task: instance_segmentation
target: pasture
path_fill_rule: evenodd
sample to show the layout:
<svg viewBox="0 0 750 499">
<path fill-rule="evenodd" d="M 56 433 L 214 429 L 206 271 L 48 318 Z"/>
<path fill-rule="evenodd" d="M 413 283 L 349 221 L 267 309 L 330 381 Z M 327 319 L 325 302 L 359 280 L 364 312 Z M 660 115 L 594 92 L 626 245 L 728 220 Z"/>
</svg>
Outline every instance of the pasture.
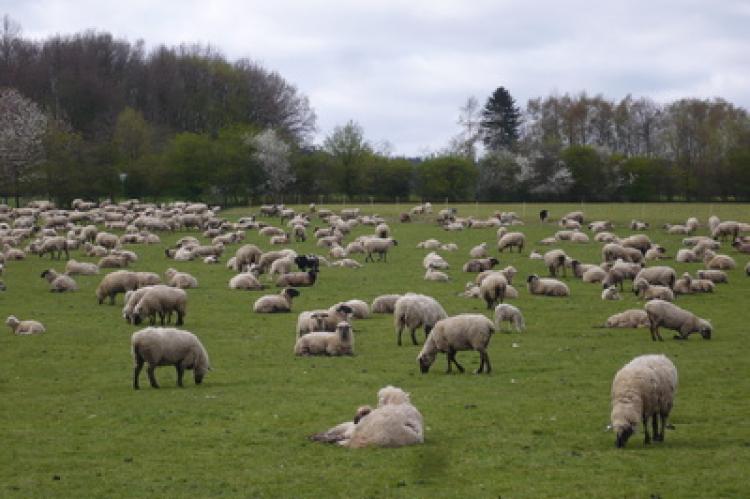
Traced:
<svg viewBox="0 0 750 499">
<path fill-rule="evenodd" d="M 10 262 L 3 277 L 9 290 L 0 294 L 0 316 L 39 319 L 48 329 L 42 336 L 15 337 L 6 328 L 0 339 L 0 404 L 3 422 L 0 450 L 0 495 L 8 497 L 234 496 L 300 497 L 748 497 L 750 464 L 750 372 L 748 334 L 750 283 L 743 270 L 748 258 L 724 244 L 720 252 L 733 256 L 739 265 L 713 293 L 678 297 L 676 304 L 712 321 L 715 333 L 709 342 L 694 334 L 686 341 L 673 341 L 671 331 L 663 330 L 664 343 L 652 343 L 647 329 L 594 329 L 615 312 L 642 306 L 626 285 L 622 302 L 602 302 L 600 286 L 567 277 L 571 298 L 530 297 L 525 285 L 526 275 L 546 272 L 541 262 L 528 259 L 529 250 L 559 247 L 583 262 L 600 263 L 600 243 L 561 243 L 546 248 L 533 243 L 558 231 L 557 224 L 540 224 L 538 209 L 549 208 L 554 219 L 582 205 L 456 205 L 459 216 L 487 217 L 499 209 L 524 214 L 527 246 L 522 253 L 500 254 L 500 268 L 511 264 L 520 271 L 513 282 L 521 297 L 510 302 L 523 310 L 528 331 L 522 333 L 496 332 L 488 348 L 493 368 L 491 375 L 472 375 L 480 360 L 476 352 L 459 352 L 457 359 L 468 369 L 466 374 L 445 375 L 446 359 L 441 354 L 429 374 L 422 375 L 415 360 L 425 336 L 418 331 L 419 346 L 397 346 L 390 314 L 354 321 L 356 356 L 337 358 L 295 358 L 292 353 L 297 313 L 354 298 L 370 301 L 379 294 L 415 291 L 435 297 L 450 315 L 466 312 L 490 314 L 483 301 L 456 296 L 475 275 L 460 272 L 471 247 L 485 240 L 496 257 L 494 228 L 445 232 L 434 223 L 435 212 L 402 225 L 397 216 L 411 205 L 361 205 L 363 213 L 385 216 L 399 245 L 388 254 L 388 263 L 369 263 L 360 269 L 322 267 L 316 286 L 302 289 L 291 314 L 253 314 L 250 307 L 257 297 L 277 290 L 235 291 L 226 287 L 233 273 L 222 264 L 245 242 L 271 250 L 268 240 L 249 230 L 245 241 L 228 247 L 219 266 L 165 259 L 164 248 L 190 232 L 160 233 L 162 244 L 132 246 L 141 259 L 129 268 L 160 273 L 170 266 L 197 276 L 201 287 L 190 290 L 185 329 L 198 334 L 209 353 L 213 369 L 199 387 L 187 373 L 184 390 L 176 387 L 173 367 L 156 370 L 162 389 L 151 389 L 142 373 L 140 392 L 131 388 L 130 334 L 139 329 L 121 319 L 122 294 L 114 306 L 97 305 L 93 292 L 102 276 L 76 276 L 79 292 L 51 294 L 39 273 L 50 266 L 63 271 L 64 263 L 30 255 L 25 261 Z M 614 448 L 614 434 L 603 431 L 609 422 L 611 381 L 616 371 L 635 356 L 647 353 L 666 353 L 678 367 L 680 382 L 666 442 L 644 447 L 642 430 L 632 437 L 624 451 Z M 358 404 L 376 404 L 376 391 L 389 383 L 407 390 L 425 419 L 425 445 L 396 449 L 347 449 L 307 441 L 307 436 L 351 418 Z M 636 217 L 652 223 L 646 234 L 675 254 L 683 236 L 667 235 L 660 225 L 698 216 L 703 234 L 709 213 L 726 220 L 750 221 L 748 205 L 605 204 L 583 206 L 587 220 L 612 219 L 617 235 L 628 235 L 627 223 Z M 427 251 L 415 247 L 428 237 L 458 244 L 458 252 L 439 252 L 450 262 L 451 283 L 424 282 L 421 262 Z M 311 239 L 287 245 L 299 252 L 322 252 Z M 256 212 L 258 207 L 221 212 L 230 220 Z M 704 265 L 667 262 L 679 272 L 699 270 Z M 373 227 L 359 225 L 345 240 L 373 231 Z M 71 255 L 80 261 L 96 261 L 74 250 Z"/>
</svg>

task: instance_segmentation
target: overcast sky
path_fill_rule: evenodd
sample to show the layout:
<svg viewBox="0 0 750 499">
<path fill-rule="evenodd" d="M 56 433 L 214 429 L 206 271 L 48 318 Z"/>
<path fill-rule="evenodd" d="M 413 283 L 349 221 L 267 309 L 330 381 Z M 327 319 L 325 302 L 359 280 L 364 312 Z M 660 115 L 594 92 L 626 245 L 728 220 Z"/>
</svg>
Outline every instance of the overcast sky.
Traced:
<svg viewBox="0 0 750 499">
<path fill-rule="evenodd" d="M 142 38 L 150 49 L 159 44 L 176 45 L 183 42 L 211 43 L 230 59 L 248 57 L 281 74 L 309 98 L 318 118 L 317 142 L 350 118 L 361 123 L 370 142 L 389 141 L 397 154 L 414 155 L 443 148 L 456 132 L 458 108 L 472 95 L 482 103 L 497 86 L 505 86 L 523 108 L 528 98 L 585 91 L 618 100 L 629 93 L 665 102 L 682 97 L 722 97 L 745 108 L 750 108 L 750 0 L 628 0 L 622 1 L 486 0 L 271 0 L 266 2 L 231 0 L 133 0 L 113 2 L 102 0 L 0 0 L 0 14 L 8 14 L 21 25 L 26 38 L 41 39 L 57 33 L 68 34 L 94 28 L 133 42 Z"/>
</svg>

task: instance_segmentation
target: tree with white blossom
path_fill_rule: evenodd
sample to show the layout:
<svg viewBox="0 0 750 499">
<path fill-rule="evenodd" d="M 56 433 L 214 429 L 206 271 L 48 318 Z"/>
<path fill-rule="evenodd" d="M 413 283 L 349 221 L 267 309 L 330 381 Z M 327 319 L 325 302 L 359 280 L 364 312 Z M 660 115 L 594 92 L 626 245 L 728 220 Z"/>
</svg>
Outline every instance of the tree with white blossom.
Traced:
<svg viewBox="0 0 750 499">
<path fill-rule="evenodd" d="M 255 151 L 253 154 L 255 158 L 260 164 L 266 178 L 265 186 L 272 195 L 275 202 L 280 200 L 280 195 L 286 186 L 294 182 L 295 178 L 289 159 L 290 153 L 290 147 L 274 130 L 269 128 L 256 135 L 246 137 L 247 142 L 254 147 Z"/>
</svg>

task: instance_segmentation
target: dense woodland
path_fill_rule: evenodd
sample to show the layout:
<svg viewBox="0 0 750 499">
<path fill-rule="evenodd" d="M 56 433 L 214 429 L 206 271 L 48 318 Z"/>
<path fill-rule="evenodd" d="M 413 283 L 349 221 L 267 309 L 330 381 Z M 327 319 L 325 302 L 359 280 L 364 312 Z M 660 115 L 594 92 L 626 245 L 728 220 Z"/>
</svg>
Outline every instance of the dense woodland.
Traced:
<svg viewBox="0 0 750 499">
<path fill-rule="evenodd" d="M 37 40 L 25 39 L 19 26 L 7 16 L 3 20 L 0 44 L 0 198 L 48 197 L 64 205 L 73 198 L 134 197 L 157 199 L 179 197 L 231 205 L 269 201 L 368 200 L 387 201 L 412 199 L 466 201 L 570 200 L 575 201 L 750 200 L 750 120 L 746 110 L 718 98 L 709 100 L 688 98 L 665 104 L 629 96 L 617 101 L 585 94 L 547 96 L 529 100 L 522 110 L 507 90 L 499 86 L 482 106 L 472 97 L 459 109 L 457 135 L 444 149 L 420 158 L 396 158 L 372 145 L 354 120 L 335 128 L 321 145 L 312 145 L 316 116 L 308 99 L 280 75 L 247 59 L 231 61 L 210 46 L 159 47 L 147 51 L 143 43 L 115 39 L 109 33 L 92 31 Z"/>
</svg>

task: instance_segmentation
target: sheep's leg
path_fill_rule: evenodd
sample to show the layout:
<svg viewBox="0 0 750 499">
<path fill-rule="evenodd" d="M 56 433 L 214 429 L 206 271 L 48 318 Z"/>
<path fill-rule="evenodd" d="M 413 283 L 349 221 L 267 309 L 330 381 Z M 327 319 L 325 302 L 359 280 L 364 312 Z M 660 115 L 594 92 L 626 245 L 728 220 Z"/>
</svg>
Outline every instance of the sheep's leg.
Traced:
<svg viewBox="0 0 750 499">
<path fill-rule="evenodd" d="M 403 325 L 400 325 L 397 332 L 397 345 L 400 346 L 402 345 L 402 337 Z"/>
<path fill-rule="evenodd" d="M 177 318 L 176 325 L 179 326 L 183 325 L 183 315 L 184 315 L 181 311 L 177 311 Z"/>
<path fill-rule="evenodd" d="M 446 374 L 450 374 L 452 371 L 452 367 L 451 363 L 452 361 L 452 355 L 451 351 L 449 351 L 446 353 L 447 363 L 447 367 Z"/>
<path fill-rule="evenodd" d="M 109 295 L 110 305 L 114 305 L 115 303 L 115 294 L 111 294 Z"/>
<path fill-rule="evenodd" d="M 649 445 L 651 442 L 651 438 L 648 429 L 648 416 L 643 415 L 645 416 L 642 416 L 642 421 L 644 432 L 644 445 Z"/>
<path fill-rule="evenodd" d="M 156 365 L 152 365 L 150 362 L 148 367 L 147 370 L 150 384 L 152 388 L 159 388 L 159 385 L 155 377 L 155 371 Z"/>
<path fill-rule="evenodd" d="M 652 417 L 652 428 L 653 438 L 654 442 L 661 442 L 663 439 L 663 435 L 659 431 L 659 419 L 661 416 L 661 414 L 654 414 Z"/>
<path fill-rule="evenodd" d="M 411 338 L 413 342 L 413 345 L 418 345 L 418 343 L 416 337 L 416 328 L 412 329 L 410 329 Z"/>
<path fill-rule="evenodd" d="M 138 388 L 139 390 L 139 376 L 142 369 L 144 363 L 143 359 L 139 356 L 133 371 L 133 388 L 137 390 Z"/>
<path fill-rule="evenodd" d="M 481 374 L 483 371 L 488 374 L 491 372 L 491 366 L 488 355 L 485 349 L 481 349 L 483 350 L 478 350 L 480 355 L 480 366 L 476 373 L 477 374 Z"/>
<path fill-rule="evenodd" d="M 181 361 L 175 364 L 175 366 L 177 373 L 177 385 L 182 388 L 183 386 L 183 377 L 185 369 L 184 368 Z"/>
<path fill-rule="evenodd" d="M 451 358 L 453 362 L 456 366 L 458 368 L 459 372 L 464 373 L 465 371 L 465 369 L 457 362 L 456 357 L 456 351 L 452 350 Z"/>
</svg>

